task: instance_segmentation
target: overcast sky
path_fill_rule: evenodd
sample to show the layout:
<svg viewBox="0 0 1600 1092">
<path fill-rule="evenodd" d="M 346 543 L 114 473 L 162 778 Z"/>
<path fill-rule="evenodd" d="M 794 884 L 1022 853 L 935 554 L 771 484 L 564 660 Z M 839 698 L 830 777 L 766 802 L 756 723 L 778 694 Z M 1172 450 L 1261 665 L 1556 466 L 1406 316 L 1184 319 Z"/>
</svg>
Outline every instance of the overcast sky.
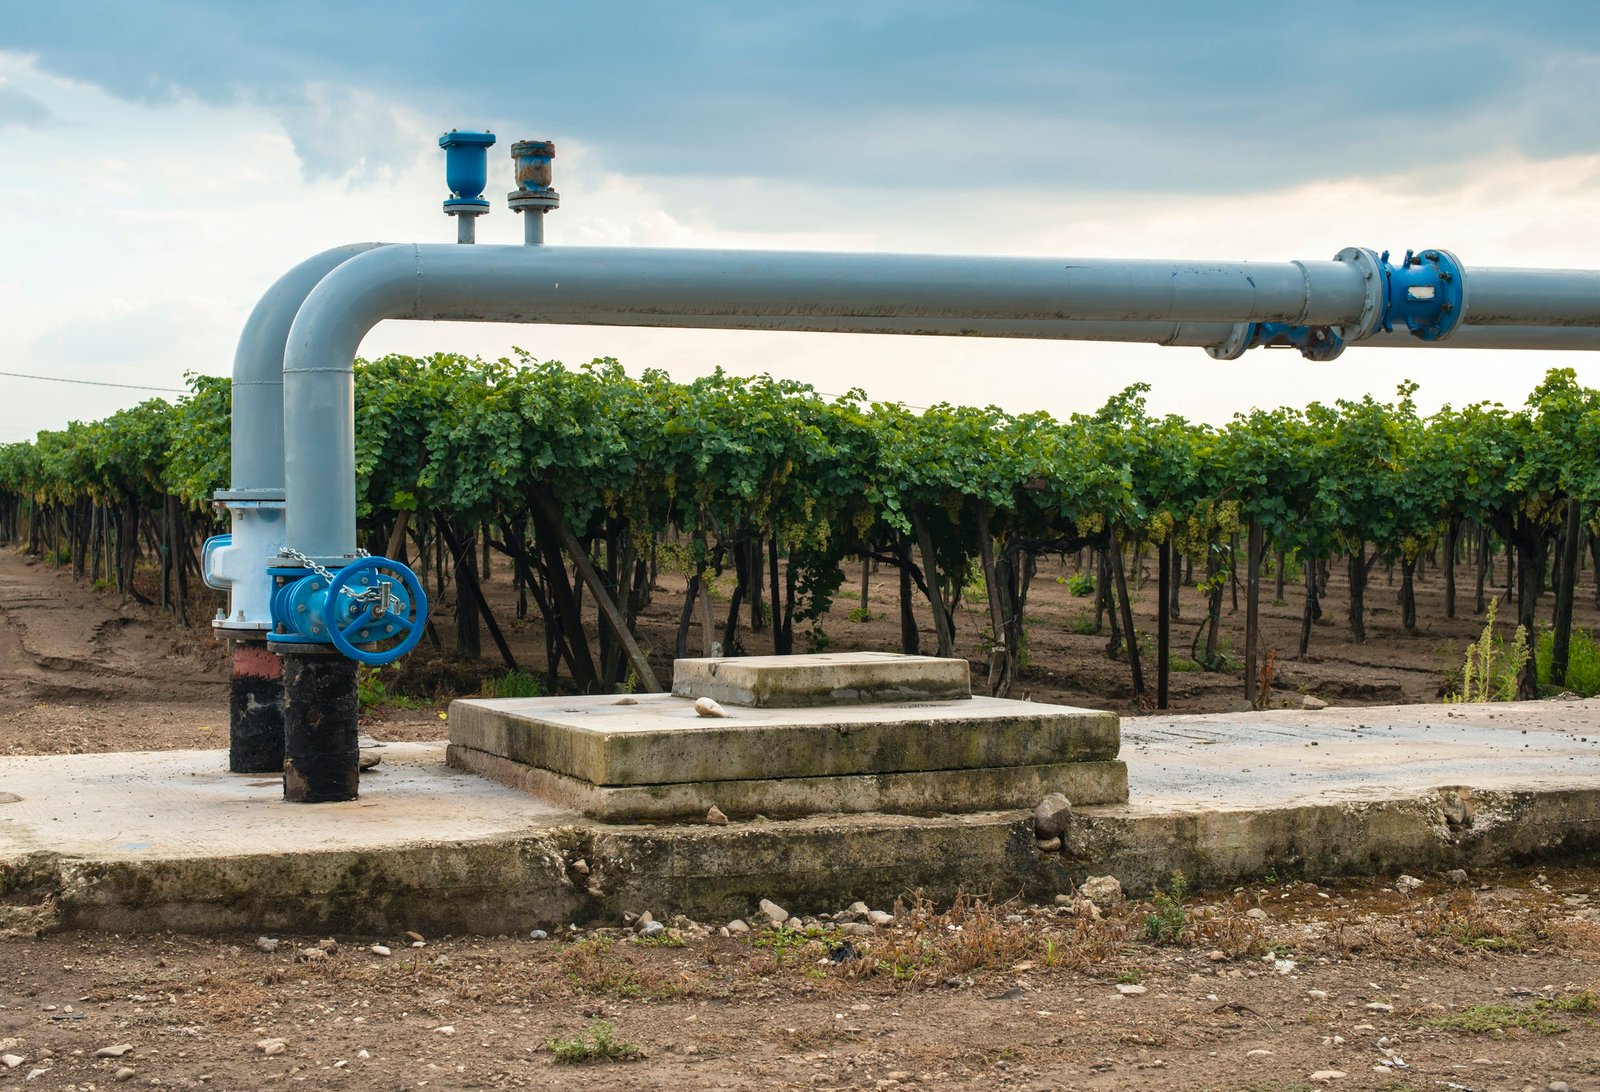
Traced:
<svg viewBox="0 0 1600 1092">
<path fill-rule="evenodd" d="M 496 131 L 481 242 L 521 242 L 520 221 L 504 208 L 513 139 L 555 139 L 562 208 L 547 219 L 549 243 L 1277 260 L 1330 258 L 1340 247 L 1450 248 L 1471 265 L 1600 266 L 1600 22 L 1589 3 L 1112 4 L 918 1 L 770 5 L 702 0 L 574 5 L 178 0 L 46 5 L 0 0 L 0 371 L 178 388 L 186 371 L 226 374 L 242 322 L 264 288 L 300 258 L 347 240 L 453 241 L 437 135 L 452 126 Z M 1391 392 L 1402 377 L 1418 380 L 1423 407 L 1491 398 L 1518 405 L 1547 367 L 1566 364 L 1600 386 L 1600 370 L 1585 355 L 1358 349 L 1325 366 L 1263 350 L 1223 365 L 1192 349 L 954 339 L 386 323 L 370 334 L 362 353 L 456 351 L 498 356 L 514 345 L 573 364 L 603 354 L 689 378 L 719 365 L 910 402 L 992 402 L 1013 410 L 1086 411 L 1129 382 L 1151 382 L 1153 408 L 1219 422 L 1240 409 Z M 0 376 L 0 442 L 109 413 L 150 393 Z"/>
</svg>

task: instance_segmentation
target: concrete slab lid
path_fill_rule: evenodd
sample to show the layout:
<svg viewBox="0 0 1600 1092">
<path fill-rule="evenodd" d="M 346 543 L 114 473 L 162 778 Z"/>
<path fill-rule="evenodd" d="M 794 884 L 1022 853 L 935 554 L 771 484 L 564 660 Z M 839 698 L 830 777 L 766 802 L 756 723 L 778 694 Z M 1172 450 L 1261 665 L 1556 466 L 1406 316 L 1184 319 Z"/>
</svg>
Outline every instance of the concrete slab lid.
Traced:
<svg viewBox="0 0 1600 1092">
<path fill-rule="evenodd" d="M 965 659 L 868 652 L 854 652 L 780 656 L 685 658 L 674 662 L 673 694 L 684 698 L 710 697 L 722 703 L 759 707 L 793 707 L 890 701 L 963 699 L 971 697 L 970 666 Z"/>
<path fill-rule="evenodd" d="M 1116 758 L 1119 744 L 1117 715 L 1108 712 L 994 698 L 835 707 L 731 708 L 727 717 L 700 717 L 688 698 L 659 694 L 620 699 L 615 696 L 569 698 L 461 699 L 451 704 L 450 742 L 602 785 L 678 784 L 688 782 L 980 768 Z"/>
</svg>

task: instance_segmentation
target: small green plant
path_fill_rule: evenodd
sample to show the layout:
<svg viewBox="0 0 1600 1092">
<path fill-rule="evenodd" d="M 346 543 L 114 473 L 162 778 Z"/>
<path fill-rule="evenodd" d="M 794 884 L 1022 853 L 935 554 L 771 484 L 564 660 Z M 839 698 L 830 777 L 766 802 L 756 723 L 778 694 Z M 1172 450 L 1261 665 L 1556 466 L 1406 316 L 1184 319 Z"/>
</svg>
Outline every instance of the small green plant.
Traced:
<svg viewBox="0 0 1600 1092">
<path fill-rule="evenodd" d="M 874 617 L 870 609 L 862 607 L 858 607 L 849 611 L 848 618 L 851 622 L 863 623 L 872 621 Z"/>
<path fill-rule="evenodd" d="M 1117 975 L 1116 982 L 1119 984 L 1137 984 L 1143 979 L 1142 971 L 1138 969 L 1123 970 Z"/>
<path fill-rule="evenodd" d="M 1494 629 L 1498 598 L 1491 598 L 1486 609 L 1485 626 L 1479 639 L 1467 647 L 1461 676 L 1461 690 L 1446 697 L 1448 703 L 1473 703 L 1514 700 L 1519 676 L 1529 656 L 1526 627 L 1518 625 L 1509 650 Z"/>
<path fill-rule="evenodd" d="M 1093 575 L 1086 573 L 1076 573 L 1066 579 L 1066 585 L 1069 591 L 1074 597 L 1085 598 L 1093 595 L 1096 590 L 1096 582 Z"/>
<path fill-rule="evenodd" d="M 1571 634 L 1565 688 L 1585 697 L 1591 697 L 1600 692 L 1600 645 L 1590 633 L 1575 628 Z M 1550 686 L 1554 643 L 1553 631 L 1545 630 L 1540 633 L 1537 644 L 1536 657 L 1539 683 L 1543 687 Z"/>
<path fill-rule="evenodd" d="M 1187 929 L 1187 916 L 1183 903 L 1188 893 L 1187 881 L 1181 871 L 1174 871 L 1167 892 L 1156 889 L 1152 894 L 1153 909 L 1145 918 L 1145 936 L 1154 943 L 1178 943 Z"/>
<path fill-rule="evenodd" d="M 684 947 L 685 943 L 681 935 L 677 935 L 669 931 L 662 931 L 649 936 L 641 935 L 634 937 L 632 943 L 641 947 L 668 948 L 679 948 Z"/>
<path fill-rule="evenodd" d="M 384 667 L 358 667 L 357 678 L 357 692 L 359 708 L 364 711 L 386 706 L 401 708 L 417 708 L 424 704 L 415 698 L 391 692 L 383 676 Z"/>
<path fill-rule="evenodd" d="M 546 1046 L 558 1064 L 587 1064 L 601 1062 L 634 1061 L 643 1057 L 643 1052 L 635 1045 L 616 1037 L 614 1024 L 608 1021 L 597 1021 L 588 1028 L 569 1037 L 547 1040 Z"/>
<path fill-rule="evenodd" d="M 1169 671 L 1182 673 L 1203 671 L 1203 665 L 1194 660 L 1179 656 L 1172 658 L 1169 662 Z"/>
<path fill-rule="evenodd" d="M 519 669 L 488 678 L 483 687 L 486 696 L 494 698 L 522 698 L 547 696 L 548 691 L 543 679 L 531 673 Z"/>
<path fill-rule="evenodd" d="M 98 578 L 93 581 L 93 588 L 97 591 L 104 591 L 114 587 L 114 581 L 104 578 Z"/>
<path fill-rule="evenodd" d="M 1096 631 L 1094 616 L 1086 610 L 1080 610 L 1067 622 L 1067 627 L 1071 632 L 1081 635 L 1093 635 Z"/>
<path fill-rule="evenodd" d="M 831 639 L 824 631 L 821 626 L 814 623 L 806 634 L 806 644 L 807 652 L 814 654 L 824 652 L 831 643 Z"/>
</svg>

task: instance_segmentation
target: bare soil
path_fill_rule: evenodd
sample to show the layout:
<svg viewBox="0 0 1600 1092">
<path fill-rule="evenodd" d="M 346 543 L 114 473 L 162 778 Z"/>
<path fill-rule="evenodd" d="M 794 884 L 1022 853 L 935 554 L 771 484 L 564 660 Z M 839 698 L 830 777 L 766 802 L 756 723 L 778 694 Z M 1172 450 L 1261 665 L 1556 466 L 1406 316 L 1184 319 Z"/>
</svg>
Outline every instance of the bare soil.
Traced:
<svg viewBox="0 0 1600 1092">
<path fill-rule="evenodd" d="M 343 937 L 324 959 L 300 960 L 323 937 L 285 937 L 268 953 L 252 937 L 120 936 L 74 933 L 0 940 L 0 1057 L 0 1087 L 102 1088 L 118 1082 L 185 1087 L 497 1088 L 502 1087 L 971 1088 L 1426 1089 L 1600 1088 L 1600 869 L 1579 866 L 1478 874 L 1461 886 L 1428 874 L 1420 891 L 1398 892 L 1390 879 L 1279 884 L 1188 897 L 1160 942 L 1146 935 L 1150 892 L 1094 918 L 1076 906 L 898 907 L 894 924 L 847 938 L 834 923 L 739 938 L 677 920 L 665 945 L 641 945 L 617 923 L 583 923 L 554 939 L 463 937 Z M 0 554 L 0 754 L 224 747 L 227 727 L 226 662 L 209 634 L 9 551 Z M 1306 663 L 1278 660 L 1279 699 L 1296 703 L 1304 691 L 1343 704 L 1433 700 L 1477 628 L 1465 573 L 1460 620 L 1444 621 L 1437 581 L 1419 586 L 1422 635 L 1404 636 L 1380 569 L 1370 590 L 1369 642 L 1349 642 L 1337 579 Z M 1104 657 L 1105 637 L 1075 632 L 1094 611 L 1046 566 L 1034 586 L 1025 690 L 1033 697 L 1139 713 L 1125 663 Z M 851 593 L 821 625 L 833 649 L 899 647 L 893 573 L 873 577 L 870 621 L 850 622 Z M 1245 699 L 1242 676 L 1188 671 L 1173 675 L 1174 709 L 1227 711 Z M 550 1044 L 606 1025 L 642 1058 L 564 1065 Z M 642 628 L 659 661 L 672 647 L 683 581 L 666 575 Z M 367 729 L 382 738 L 436 738 L 439 708 L 426 704 L 375 713 Z M 490 599 L 526 664 L 543 644 L 533 627 L 515 626 L 507 582 L 491 578 Z M 1299 601 L 1263 610 L 1267 648 L 1294 649 Z M 960 614 L 961 646 L 981 680 L 981 607 Z M 1186 646 L 1204 608 L 1189 589 L 1173 646 Z M 1580 627 L 1596 624 L 1588 582 L 1580 592 Z M 1225 602 L 1223 623 L 1238 648 L 1243 620 Z M 1150 582 L 1137 625 L 1153 631 Z M 747 651 L 762 651 L 763 636 L 744 632 Z"/>
</svg>

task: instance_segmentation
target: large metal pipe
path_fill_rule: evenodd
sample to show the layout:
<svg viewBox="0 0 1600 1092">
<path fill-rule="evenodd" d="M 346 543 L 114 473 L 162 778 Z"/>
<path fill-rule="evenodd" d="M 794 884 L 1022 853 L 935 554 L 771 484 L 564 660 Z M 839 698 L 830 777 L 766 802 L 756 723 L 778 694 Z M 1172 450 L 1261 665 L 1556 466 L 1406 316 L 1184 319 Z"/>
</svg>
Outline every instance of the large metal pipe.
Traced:
<svg viewBox="0 0 1600 1092">
<path fill-rule="evenodd" d="M 355 551 L 352 359 L 369 329 L 387 319 L 646 325 L 1151 341 L 1169 344 L 1216 344 L 1212 324 L 1267 322 L 1360 329 L 1374 320 L 1374 277 L 1359 261 L 1232 263 L 616 248 L 408 245 L 384 247 L 353 258 L 323 279 L 306 299 L 291 328 L 285 355 L 284 396 L 296 410 L 285 419 L 285 479 L 290 499 L 286 535 L 289 546 L 325 563 L 340 563 Z M 1492 321 L 1513 317 L 1500 303 L 1545 282 L 1540 270 L 1499 270 L 1471 283 L 1472 298 L 1483 291 Z M 1520 318 L 1568 325 L 1578 314 L 1568 305 Z"/>
<path fill-rule="evenodd" d="M 1534 269 L 1471 266 L 1465 268 L 1466 297 L 1465 322 L 1474 325 L 1532 325 L 1582 327 L 1600 327 L 1600 270 Z"/>
<path fill-rule="evenodd" d="M 306 297 L 327 274 L 348 260 L 385 244 L 368 242 L 345 245 L 326 250 L 294 266 L 265 292 L 247 319 L 236 348 L 232 376 L 231 453 L 231 495 L 244 499 L 282 499 L 284 494 L 283 371 L 285 346 L 293 321 Z"/>
</svg>

